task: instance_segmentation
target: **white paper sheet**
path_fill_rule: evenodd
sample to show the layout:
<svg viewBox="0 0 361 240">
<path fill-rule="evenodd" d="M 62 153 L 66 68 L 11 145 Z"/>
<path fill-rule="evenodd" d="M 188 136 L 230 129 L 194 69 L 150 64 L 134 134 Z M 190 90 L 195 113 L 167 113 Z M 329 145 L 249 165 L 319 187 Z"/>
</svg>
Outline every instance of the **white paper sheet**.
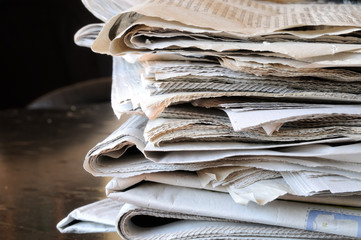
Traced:
<svg viewBox="0 0 361 240">
<path fill-rule="evenodd" d="M 111 198 L 133 204 L 140 207 L 155 209 L 159 212 L 167 212 L 176 213 L 184 215 L 191 215 L 250 222 L 267 224 L 277 226 L 305 229 L 321 232 L 330 233 L 353 237 L 360 236 L 359 231 L 359 222 L 361 217 L 360 210 L 328 206 L 324 205 L 310 204 L 285 201 L 275 201 L 264 206 L 250 203 L 246 206 L 242 206 L 235 203 L 228 194 L 209 191 L 177 187 L 159 184 L 153 184 L 149 183 L 137 187 L 124 192 L 115 193 L 110 195 Z M 326 224 L 318 225 L 323 222 Z"/>
</svg>

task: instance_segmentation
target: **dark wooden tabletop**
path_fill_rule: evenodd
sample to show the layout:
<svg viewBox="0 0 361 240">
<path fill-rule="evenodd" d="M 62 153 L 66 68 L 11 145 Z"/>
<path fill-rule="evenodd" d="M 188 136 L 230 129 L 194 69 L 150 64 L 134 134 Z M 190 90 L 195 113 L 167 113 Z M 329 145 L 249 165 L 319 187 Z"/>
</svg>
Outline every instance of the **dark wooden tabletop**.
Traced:
<svg viewBox="0 0 361 240">
<path fill-rule="evenodd" d="M 81 240 L 90 239 L 94 240 L 101 239 L 120 239 L 116 233 L 92 234 L 61 234 L 56 228 L 56 224 L 72 210 L 83 205 L 96 201 L 105 197 L 104 187 L 110 179 L 95 177 L 85 171 L 82 166 L 85 154 L 97 143 L 102 140 L 110 133 L 117 128 L 118 122 L 111 109 L 110 104 L 99 104 L 70 109 L 54 110 L 31 110 L 21 109 L 0 111 L 0 239 L 5 240 L 24 239 L 35 240 L 43 239 L 50 240 L 58 239 Z"/>
</svg>

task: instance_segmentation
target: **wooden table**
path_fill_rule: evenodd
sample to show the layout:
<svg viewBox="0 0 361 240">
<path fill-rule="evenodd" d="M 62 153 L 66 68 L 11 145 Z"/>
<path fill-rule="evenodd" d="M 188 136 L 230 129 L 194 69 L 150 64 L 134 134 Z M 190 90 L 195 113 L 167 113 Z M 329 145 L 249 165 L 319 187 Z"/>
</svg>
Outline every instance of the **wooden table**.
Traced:
<svg viewBox="0 0 361 240">
<path fill-rule="evenodd" d="M 72 210 L 83 205 L 96 201 L 105 197 L 104 187 L 109 179 L 105 178 L 97 178 L 84 171 L 82 165 L 85 154 L 98 142 L 102 140 L 111 132 L 116 129 L 119 123 L 113 113 L 109 104 L 100 104 L 69 109 L 57 110 L 28 110 L 24 109 L 0 111 L 0 239 L 5 240 L 44 239 L 48 240 L 61 239 L 78 240 L 87 239 L 120 239 L 116 233 L 92 234 L 61 234 L 56 228 L 56 224 Z"/>
</svg>

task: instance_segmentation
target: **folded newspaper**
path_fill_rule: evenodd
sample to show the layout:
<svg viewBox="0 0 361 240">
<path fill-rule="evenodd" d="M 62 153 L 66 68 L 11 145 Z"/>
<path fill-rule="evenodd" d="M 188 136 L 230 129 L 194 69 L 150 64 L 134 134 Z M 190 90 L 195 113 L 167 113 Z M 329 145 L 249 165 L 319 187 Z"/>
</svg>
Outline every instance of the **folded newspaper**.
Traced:
<svg viewBox="0 0 361 240">
<path fill-rule="evenodd" d="M 116 191 L 110 194 L 108 199 L 78 209 L 74 211 L 57 225 L 58 229 L 63 232 L 67 232 L 79 224 L 95 224 L 99 222 L 101 226 L 105 225 L 111 229 L 113 225 L 123 239 L 265 239 L 341 239 L 355 239 L 360 236 L 359 226 L 360 218 L 360 210 L 316 204 L 309 204 L 285 201 L 276 201 L 264 206 L 252 204 L 245 206 L 235 204 L 228 194 L 209 191 L 178 187 L 155 183 L 144 183 L 124 191 Z M 95 209 L 102 209 L 103 214 L 99 216 Z M 114 224 L 108 223 L 111 218 Z M 116 218 L 114 213 L 118 213 Z"/>
<path fill-rule="evenodd" d="M 160 179 L 164 183 L 176 182 L 182 186 L 189 186 L 208 189 L 225 191 L 231 193 L 235 201 L 242 204 L 246 204 L 251 201 L 261 204 L 265 204 L 286 194 L 297 196 L 310 196 L 331 193 L 335 196 L 344 195 L 358 195 L 361 191 L 361 166 L 359 158 L 361 151 L 361 143 L 347 139 L 329 139 L 322 141 L 299 143 L 261 143 L 223 142 L 195 142 L 169 143 L 165 147 L 149 145 L 143 136 L 142 129 L 146 129 L 147 118 L 143 116 L 132 116 L 107 138 L 88 152 L 84 164 L 86 170 L 96 176 L 115 176 L 121 178 L 125 185 L 149 179 Z M 347 203 L 348 198 L 344 198 L 343 204 L 354 206 L 354 203 Z M 324 198 L 325 203 L 330 203 L 330 197 Z M 137 152 L 133 147 L 138 148 Z"/>
<path fill-rule="evenodd" d="M 355 68 L 361 65 L 361 46 L 359 37 L 361 22 L 360 16 L 353 13 L 361 10 L 359 5 L 342 5 L 342 11 L 338 11 L 340 5 L 334 4 L 327 5 L 327 12 L 325 4 L 312 4 L 311 8 L 301 4 L 286 4 L 281 6 L 245 0 L 238 3 L 226 3 L 222 1 L 194 1 L 190 3 L 169 1 L 152 1 L 139 5 L 110 19 L 106 24 L 92 45 L 92 49 L 97 52 L 124 56 L 130 59 L 138 59 L 144 66 L 136 88 L 144 87 L 143 97 L 131 100 L 139 105 L 149 118 L 154 118 L 171 104 L 207 97 L 234 96 L 248 96 L 270 98 L 307 99 L 327 101 L 360 102 L 360 72 Z M 346 19 L 340 15 L 352 17 Z M 249 20 L 244 23 L 243 18 Z M 334 39 L 339 39 L 337 44 Z"/>
<path fill-rule="evenodd" d="M 113 55 L 113 82 L 111 100 L 114 113 L 121 119 L 119 128 L 89 151 L 84 162 L 84 169 L 95 176 L 115 177 L 106 186 L 107 199 L 74 210 L 56 226 L 62 232 L 96 232 L 117 231 L 123 239 L 350 239 L 361 238 L 361 93 L 361 4 L 297 1 L 287 3 L 283 1 L 161 0 L 139 1 L 107 0 L 83 0 L 84 5 L 104 23 L 87 25 L 76 33 L 75 40 L 78 45 L 92 48 L 95 52 Z"/>
</svg>

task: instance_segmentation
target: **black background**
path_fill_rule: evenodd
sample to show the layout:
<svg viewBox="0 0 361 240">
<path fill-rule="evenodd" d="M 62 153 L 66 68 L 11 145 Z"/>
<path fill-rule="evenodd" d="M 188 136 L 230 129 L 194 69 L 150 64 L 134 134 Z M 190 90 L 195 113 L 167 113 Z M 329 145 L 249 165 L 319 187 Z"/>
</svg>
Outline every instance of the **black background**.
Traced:
<svg viewBox="0 0 361 240">
<path fill-rule="evenodd" d="M 0 1 L 1 5 L 0 10 L 1 50 L 0 109 L 13 108 L 22 108 L 30 102 L 40 96 L 55 89 L 82 81 L 111 75 L 111 57 L 92 52 L 89 48 L 77 46 L 73 39 L 75 33 L 82 27 L 88 24 L 102 22 L 96 18 L 85 8 L 80 0 L 63 0 L 59 1 L 47 0 L 24 1 L 20 0 Z"/>
</svg>

